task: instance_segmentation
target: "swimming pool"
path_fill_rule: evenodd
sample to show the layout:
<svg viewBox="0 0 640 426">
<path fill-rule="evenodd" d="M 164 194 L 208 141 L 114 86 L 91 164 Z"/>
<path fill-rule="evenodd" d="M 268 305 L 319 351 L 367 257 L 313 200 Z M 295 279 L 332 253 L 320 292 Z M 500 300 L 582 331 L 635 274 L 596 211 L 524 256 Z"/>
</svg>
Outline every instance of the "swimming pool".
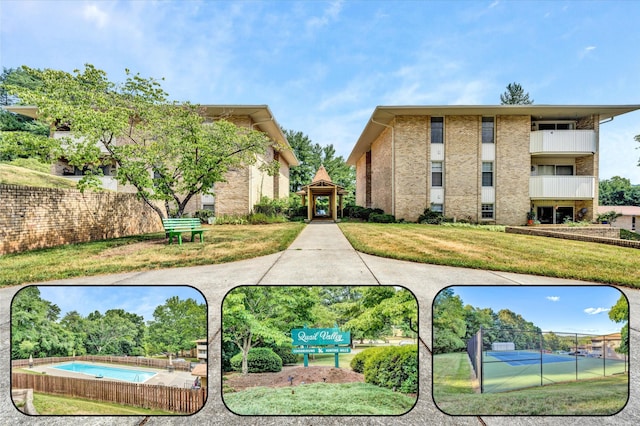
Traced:
<svg viewBox="0 0 640 426">
<path fill-rule="evenodd" d="M 144 370 L 137 370 L 113 367 L 77 362 L 73 362 L 52 367 L 57 369 L 85 374 L 89 376 L 116 379 L 136 383 L 143 383 L 158 373 Z"/>
</svg>

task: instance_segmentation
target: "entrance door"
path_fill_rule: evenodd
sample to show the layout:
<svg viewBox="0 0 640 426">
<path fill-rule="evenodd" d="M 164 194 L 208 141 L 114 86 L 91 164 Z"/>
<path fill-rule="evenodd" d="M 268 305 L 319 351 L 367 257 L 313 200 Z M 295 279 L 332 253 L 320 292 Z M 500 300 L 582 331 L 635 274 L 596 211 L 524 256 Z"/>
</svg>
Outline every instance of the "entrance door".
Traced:
<svg viewBox="0 0 640 426">
<path fill-rule="evenodd" d="M 551 206 L 540 206 L 538 207 L 537 208 L 537 220 L 542 224 L 553 224 L 553 207 Z"/>
</svg>

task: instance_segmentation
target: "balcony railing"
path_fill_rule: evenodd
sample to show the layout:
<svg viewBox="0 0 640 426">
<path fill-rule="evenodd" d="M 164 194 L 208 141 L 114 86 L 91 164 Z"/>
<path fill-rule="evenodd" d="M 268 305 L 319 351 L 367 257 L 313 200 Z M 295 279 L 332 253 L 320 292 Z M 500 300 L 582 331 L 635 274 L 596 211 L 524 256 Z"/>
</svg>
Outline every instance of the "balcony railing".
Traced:
<svg viewBox="0 0 640 426">
<path fill-rule="evenodd" d="M 101 188 L 113 191 L 118 191 L 118 183 L 114 177 L 110 176 L 101 176 L 97 178 L 101 181 Z M 84 176 L 76 175 L 67 175 L 63 176 L 59 176 L 77 182 Z"/>
<path fill-rule="evenodd" d="M 595 195 L 595 177 L 591 176 L 531 176 L 530 181 L 529 190 L 530 198 L 535 199 L 581 199 L 579 200 L 593 199 Z"/>
<path fill-rule="evenodd" d="M 596 132 L 593 130 L 542 130 L 531 132 L 530 139 L 530 152 L 532 155 L 541 154 L 587 154 L 596 152 Z"/>
<path fill-rule="evenodd" d="M 79 138 L 73 137 L 71 136 L 71 132 L 67 131 L 55 131 L 52 138 L 56 139 L 69 138 L 73 141 L 77 141 L 81 142 L 83 138 Z M 104 146 L 103 144 L 99 143 L 96 144 L 100 150 L 102 154 L 108 154 L 109 152 Z"/>
</svg>

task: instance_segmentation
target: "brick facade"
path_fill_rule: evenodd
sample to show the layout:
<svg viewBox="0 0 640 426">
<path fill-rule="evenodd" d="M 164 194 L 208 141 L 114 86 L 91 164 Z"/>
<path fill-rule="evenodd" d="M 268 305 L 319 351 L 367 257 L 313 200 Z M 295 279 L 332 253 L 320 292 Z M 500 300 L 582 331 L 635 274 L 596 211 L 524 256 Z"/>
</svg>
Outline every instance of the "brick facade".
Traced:
<svg viewBox="0 0 640 426">
<path fill-rule="evenodd" d="M 395 148 L 395 214 L 398 219 L 415 220 L 429 204 L 429 194 L 427 184 L 427 178 L 429 170 L 427 135 L 428 128 L 427 117 L 421 116 L 397 116 L 395 123 Z M 385 209 L 386 212 L 392 209 Z"/>
<path fill-rule="evenodd" d="M 67 190 L 11 185 L 0 185 L 0 203 L 3 207 L 0 217 L 0 254 L 18 252 L 67 244 L 115 238 L 148 233 L 161 232 L 163 228 L 159 217 L 156 212 L 132 194 L 104 192 L 81 192 L 77 190 Z"/>
<path fill-rule="evenodd" d="M 479 221 L 479 189 L 481 185 L 481 164 L 479 154 L 480 133 L 479 128 L 479 116 L 446 116 L 444 126 L 445 153 L 444 170 L 444 187 L 445 193 L 444 212 L 446 216 L 473 221 Z"/>
<path fill-rule="evenodd" d="M 597 209 L 599 122 L 602 118 L 599 107 L 507 106 L 406 106 L 377 108 L 348 160 L 348 164 L 356 165 L 356 203 L 362 206 L 380 208 L 400 219 L 414 222 L 431 203 L 442 204 L 445 216 L 470 222 L 522 225 L 526 223 L 528 213 L 532 208 L 546 220 L 560 221 L 573 210 L 573 220 L 594 220 Z M 575 154 L 570 149 L 563 151 L 565 139 L 545 140 L 544 151 L 532 151 L 533 144 L 538 142 L 549 126 L 558 124 L 557 132 L 568 130 L 594 130 L 596 147 L 593 153 L 591 149 L 581 149 Z M 559 166 L 572 165 L 575 176 L 589 176 L 594 178 L 594 196 L 585 195 L 585 183 L 575 191 L 568 179 L 537 179 L 539 169 L 549 176 L 549 165 Z M 443 144 L 431 144 L 431 117 L 443 117 Z M 431 188 L 431 161 L 442 161 L 443 187 Z M 493 143 L 483 143 L 483 117 L 493 117 L 494 135 Z M 483 186 L 483 162 L 492 162 L 492 185 Z M 482 217 L 484 204 L 493 209 L 493 216 Z M 533 126 L 534 121 L 544 124 L 545 128 Z M 555 199 L 558 192 L 568 199 Z M 576 117 L 573 123 L 565 117 Z M 618 114 L 626 112 L 623 107 Z M 553 214 L 548 213 L 551 206 Z"/>
<path fill-rule="evenodd" d="M 496 120 L 496 160 L 494 165 L 495 175 L 494 183 L 496 192 L 495 213 L 496 223 L 505 224 L 522 224 L 526 219 L 526 214 L 531 208 L 528 190 L 531 162 L 529 147 L 531 122 L 529 116 L 498 116 Z"/>
<path fill-rule="evenodd" d="M 372 144 L 371 151 L 371 208 L 379 208 L 387 212 L 392 211 L 392 194 L 390 186 L 392 182 L 392 133 L 390 129 L 385 129 L 378 139 Z"/>
</svg>

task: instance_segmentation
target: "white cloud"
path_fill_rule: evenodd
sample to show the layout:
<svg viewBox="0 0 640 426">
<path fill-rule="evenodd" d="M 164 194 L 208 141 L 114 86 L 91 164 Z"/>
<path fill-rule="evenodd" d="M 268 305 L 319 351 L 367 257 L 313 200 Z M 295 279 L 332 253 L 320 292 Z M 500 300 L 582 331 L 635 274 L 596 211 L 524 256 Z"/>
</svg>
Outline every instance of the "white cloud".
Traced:
<svg viewBox="0 0 640 426">
<path fill-rule="evenodd" d="M 306 23 L 308 29 L 312 29 L 321 28 L 327 25 L 331 22 L 336 20 L 340 13 L 342 6 L 343 1 L 339 0 L 331 3 L 328 8 L 324 10 L 322 16 L 310 18 Z"/>
<path fill-rule="evenodd" d="M 84 7 L 83 14 L 84 18 L 89 21 L 95 22 L 99 28 L 104 28 L 109 20 L 109 14 L 102 10 L 95 4 L 89 4 Z"/>
<path fill-rule="evenodd" d="M 548 296 L 545 298 L 553 302 L 556 302 L 560 300 L 560 297 L 556 296 Z"/>
<path fill-rule="evenodd" d="M 601 308 L 603 307 L 594 308 L 590 307 L 590 308 L 583 309 L 585 310 L 583 311 L 589 315 L 596 315 L 601 313 L 606 312 L 610 310 L 609 308 Z"/>
</svg>

